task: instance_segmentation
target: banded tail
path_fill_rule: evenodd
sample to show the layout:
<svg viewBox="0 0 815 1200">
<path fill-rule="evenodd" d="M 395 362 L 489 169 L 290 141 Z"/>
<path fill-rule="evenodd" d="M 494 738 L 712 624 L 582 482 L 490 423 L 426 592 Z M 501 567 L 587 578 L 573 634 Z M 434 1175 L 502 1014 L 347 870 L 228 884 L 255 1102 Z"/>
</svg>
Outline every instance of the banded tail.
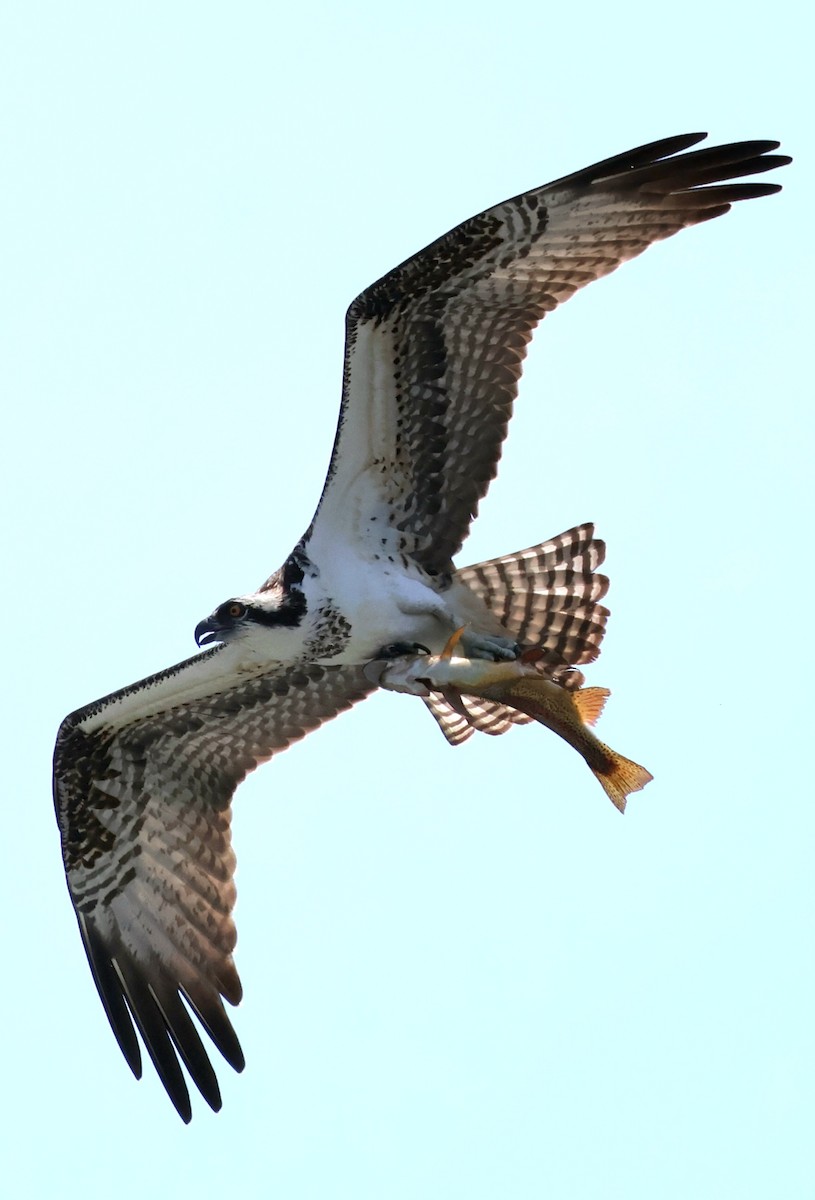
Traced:
<svg viewBox="0 0 815 1200">
<path fill-rule="evenodd" d="M 538 666 L 546 676 L 571 690 L 581 687 L 585 679 L 576 666 L 594 661 L 598 656 L 609 612 L 600 602 L 610 585 L 607 576 L 595 572 L 605 558 L 605 543 L 594 536 L 594 524 L 581 524 L 542 544 L 466 567 L 455 572 L 454 580 L 464 584 L 484 602 L 511 636 L 526 648 L 538 650 Z M 464 695 L 455 707 L 436 692 L 424 700 L 450 745 L 460 745 L 477 730 L 494 736 L 502 734 L 516 724 L 526 724 L 533 718 L 501 703 Z"/>
</svg>

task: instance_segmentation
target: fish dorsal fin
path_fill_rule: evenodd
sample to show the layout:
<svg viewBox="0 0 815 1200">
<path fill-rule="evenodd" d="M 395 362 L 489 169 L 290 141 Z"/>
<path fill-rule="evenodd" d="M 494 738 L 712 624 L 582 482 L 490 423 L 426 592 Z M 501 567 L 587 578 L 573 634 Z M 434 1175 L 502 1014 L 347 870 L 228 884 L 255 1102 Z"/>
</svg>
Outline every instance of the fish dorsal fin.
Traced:
<svg viewBox="0 0 815 1200">
<path fill-rule="evenodd" d="M 598 687 L 590 687 L 577 690 L 571 693 L 571 697 L 581 719 L 585 724 L 593 726 L 599 718 L 603 710 L 606 700 L 610 694 L 609 689 Z"/>
<path fill-rule="evenodd" d="M 465 624 L 456 630 L 450 637 L 441 653 L 440 658 L 444 660 L 448 660 L 452 658 L 455 650 L 459 643 L 467 627 Z"/>
</svg>

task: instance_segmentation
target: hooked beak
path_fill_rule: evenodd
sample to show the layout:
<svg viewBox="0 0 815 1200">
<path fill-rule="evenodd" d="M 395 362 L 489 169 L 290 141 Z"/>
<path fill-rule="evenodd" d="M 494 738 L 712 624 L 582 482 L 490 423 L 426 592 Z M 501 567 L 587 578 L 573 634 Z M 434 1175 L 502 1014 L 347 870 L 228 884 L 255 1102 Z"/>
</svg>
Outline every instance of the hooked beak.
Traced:
<svg viewBox="0 0 815 1200">
<path fill-rule="evenodd" d="M 220 625 L 212 616 L 201 621 L 196 627 L 194 634 L 196 644 L 200 648 L 211 644 L 221 640 L 220 636 L 222 629 Z"/>
</svg>

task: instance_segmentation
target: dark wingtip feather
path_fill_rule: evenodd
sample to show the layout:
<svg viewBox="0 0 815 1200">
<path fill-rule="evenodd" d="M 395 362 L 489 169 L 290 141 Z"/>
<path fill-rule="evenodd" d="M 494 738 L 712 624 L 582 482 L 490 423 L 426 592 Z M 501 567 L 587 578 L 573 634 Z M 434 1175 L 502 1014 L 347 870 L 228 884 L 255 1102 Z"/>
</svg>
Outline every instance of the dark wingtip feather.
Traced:
<svg viewBox="0 0 815 1200">
<path fill-rule="evenodd" d="M 707 134 L 689 134 L 653 142 L 605 160 L 557 181 L 555 185 L 609 187 L 669 194 L 686 193 L 703 185 L 740 176 L 755 174 L 785 166 L 792 161 L 790 156 L 772 154 L 781 145 L 777 140 L 759 139 L 708 147 L 688 153 L 681 153 L 702 141 Z M 765 190 L 754 190 L 732 195 L 729 199 L 746 199 L 771 194 Z"/>
<path fill-rule="evenodd" d="M 200 1037 L 175 985 L 166 979 L 147 985 L 131 961 L 120 951 L 115 964 L 91 922 L 77 913 L 83 942 L 96 986 L 116 1040 L 134 1076 L 139 1080 L 142 1075 L 142 1061 L 134 1021 L 168 1096 L 185 1125 L 192 1120 L 192 1108 L 189 1093 L 178 1058 L 182 1060 L 201 1095 L 214 1112 L 221 1111 L 222 1099 L 216 1075 Z M 184 997 L 227 1062 L 239 1073 L 245 1068 L 245 1060 L 240 1044 L 216 991 L 202 988 L 197 998 L 193 987 L 181 988 Z"/>
<path fill-rule="evenodd" d="M 769 154 L 780 146 L 776 140 L 755 140 L 705 148 L 685 153 L 708 137 L 707 133 L 695 132 L 671 137 L 648 143 L 603 160 L 552 182 L 547 188 L 607 186 L 635 189 L 651 185 L 648 190 L 680 191 L 691 188 L 703 181 L 702 177 L 706 171 L 714 179 L 717 165 L 723 171 L 717 178 L 729 178 L 733 174 L 751 174 L 785 165 L 791 160 L 788 156 Z M 729 171 L 730 164 L 739 164 L 739 171 Z M 769 194 L 758 192 L 754 195 Z"/>
<path fill-rule="evenodd" d="M 239 1041 L 218 994 L 211 990 L 191 981 L 182 987 L 183 995 L 213 1042 L 229 1065 L 237 1072 L 241 1072 L 245 1066 L 245 1059 Z"/>
<path fill-rule="evenodd" d="M 218 1081 L 201 1039 L 178 993 L 172 984 L 165 984 L 159 997 L 155 989 L 151 989 L 168 1032 L 192 1079 L 204 1099 L 213 1111 L 220 1111 L 222 1102 Z"/>
<path fill-rule="evenodd" d="M 792 156 L 784 154 L 777 155 L 768 153 L 763 155 L 756 160 L 755 172 L 770 170 L 792 164 Z M 767 145 L 773 149 L 778 147 L 781 144 L 777 142 L 771 142 Z"/>
<path fill-rule="evenodd" d="M 600 161 L 557 182 L 558 183 L 589 183 L 624 172 L 651 165 L 658 161 L 664 160 L 680 153 L 701 142 L 709 135 L 705 131 L 680 135 L 676 135 L 648 143 Z"/>
<path fill-rule="evenodd" d="M 119 978 L 115 971 L 99 934 L 90 921 L 82 913 L 76 913 L 83 944 L 96 987 L 115 1038 L 134 1076 L 139 1080 L 142 1075 L 142 1063 L 138 1040 L 128 1007 L 124 999 Z"/>
<path fill-rule="evenodd" d="M 730 185 L 721 188 L 699 189 L 704 192 L 709 191 L 729 204 L 741 200 L 758 198 L 776 193 L 782 190 L 782 185 L 778 184 L 758 183 L 746 183 L 742 184 Z"/>
<path fill-rule="evenodd" d="M 151 986 L 145 983 L 132 962 L 123 954 L 116 964 L 125 999 L 152 1061 L 170 1099 L 179 1115 L 187 1123 L 191 1120 L 192 1112 L 188 1089 L 164 1016 Z"/>
</svg>

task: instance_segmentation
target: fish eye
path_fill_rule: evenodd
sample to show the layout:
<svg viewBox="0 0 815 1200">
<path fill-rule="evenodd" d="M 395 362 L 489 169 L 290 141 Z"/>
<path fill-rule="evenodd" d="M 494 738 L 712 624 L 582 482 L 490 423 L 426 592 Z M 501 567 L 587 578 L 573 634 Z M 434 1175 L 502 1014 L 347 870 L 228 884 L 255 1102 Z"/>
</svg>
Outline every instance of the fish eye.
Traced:
<svg viewBox="0 0 815 1200">
<path fill-rule="evenodd" d="M 232 620 L 237 620 L 241 619 L 246 615 L 247 609 L 245 605 L 237 600 L 233 600 L 226 603 L 221 610 L 222 616 Z"/>
</svg>

